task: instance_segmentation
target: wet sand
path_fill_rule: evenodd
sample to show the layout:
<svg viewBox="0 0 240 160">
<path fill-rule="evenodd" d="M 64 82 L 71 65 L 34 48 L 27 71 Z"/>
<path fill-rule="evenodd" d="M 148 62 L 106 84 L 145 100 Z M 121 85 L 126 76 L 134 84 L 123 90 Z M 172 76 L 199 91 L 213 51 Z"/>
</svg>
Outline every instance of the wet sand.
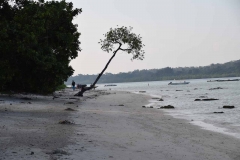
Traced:
<svg viewBox="0 0 240 160">
<path fill-rule="evenodd" d="M 64 92 L 58 92 L 54 95 L 58 97 L 53 99 L 53 96 L 19 95 L 14 95 L 10 97 L 6 95 L 0 95 L 0 128 L 0 160 L 5 159 L 48 159 L 52 160 L 61 159 L 74 159 L 94 160 L 98 159 L 141 160 L 149 159 L 153 160 L 157 159 L 164 160 L 201 160 L 205 159 L 214 160 L 240 160 L 240 140 L 226 135 L 201 129 L 197 126 L 191 125 L 188 121 L 184 120 L 175 119 L 170 116 L 165 114 L 162 110 L 151 108 L 142 108 L 142 106 L 147 104 L 150 97 L 126 92 L 104 91 L 93 91 L 86 93 L 84 97 L 73 97 L 74 92 L 68 89 Z M 67 120 L 75 124 L 58 124 L 62 120 Z M 68 108 L 74 109 L 76 111 L 64 111 Z M 32 99 L 30 100 L 23 100 L 24 96 Z"/>
</svg>

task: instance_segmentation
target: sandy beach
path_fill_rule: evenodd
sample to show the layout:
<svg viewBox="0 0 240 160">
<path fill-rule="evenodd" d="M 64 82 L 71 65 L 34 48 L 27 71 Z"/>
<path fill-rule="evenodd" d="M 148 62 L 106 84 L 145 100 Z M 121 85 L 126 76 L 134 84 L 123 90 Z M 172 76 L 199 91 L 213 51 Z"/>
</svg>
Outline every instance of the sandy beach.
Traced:
<svg viewBox="0 0 240 160">
<path fill-rule="evenodd" d="M 57 160 L 71 159 L 76 160 L 82 159 L 87 160 L 107 159 L 128 160 L 157 160 L 216 160 L 240 160 L 240 140 L 233 137 L 201 129 L 187 121 L 173 118 L 163 112 L 163 110 L 151 108 L 143 108 L 151 97 L 127 92 L 103 91 L 99 90 L 87 92 L 83 97 L 76 97 L 72 96 L 78 91 L 73 91 L 67 89 L 49 96 L 29 95 L 0 95 L 0 160 L 23 159 L 29 159 L 34 160 L 38 159 Z M 71 124 L 61 124 L 58 122 L 68 122 Z"/>
</svg>

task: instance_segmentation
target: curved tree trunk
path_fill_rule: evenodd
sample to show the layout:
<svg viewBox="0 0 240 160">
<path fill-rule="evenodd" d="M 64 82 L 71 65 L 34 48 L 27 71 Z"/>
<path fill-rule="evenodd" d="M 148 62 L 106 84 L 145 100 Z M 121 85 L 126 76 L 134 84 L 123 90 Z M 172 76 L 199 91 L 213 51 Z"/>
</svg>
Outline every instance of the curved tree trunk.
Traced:
<svg viewBox="0 0 240 160">
<path fill-rule="evenodd" d="M 95 85 L 103 74 L 112 60 L 115 56 L 118 50 L 120 50 L 121 44 L 120 44 L 117 50 L 114 51 L 112 56 L 109 60 L 108 63 L 107 63 L 102 71 L 98 76 L 94 82 L 90 87 L 84 87 L 80 90 L 82 91 L 80 91 L 73 96 L 81 96 L 82 97 L 84 92 L 88 90 L 92 90 L 90 89 L 94 88 Z"/>
</svg>

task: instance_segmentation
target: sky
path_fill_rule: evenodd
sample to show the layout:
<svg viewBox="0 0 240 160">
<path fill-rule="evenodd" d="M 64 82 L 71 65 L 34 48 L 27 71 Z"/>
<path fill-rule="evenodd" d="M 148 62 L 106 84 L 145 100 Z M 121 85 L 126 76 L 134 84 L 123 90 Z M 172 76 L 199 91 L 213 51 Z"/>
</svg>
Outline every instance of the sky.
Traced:
<svg viewBox="0 0 240 160">
<path fill-rule="evenodd" d="M 145 60 L 135 60 L 131 61 L 132 56 L 119 51 L 108 67 L 106 72 L 111 73 L 127 72 L 136 70 L 149 69 L 157 69 L 167 67 L 178 67 L 205 66 L 214 63 L 223 63 L 240 59 L 240 0 L 71 0 L 65 0 L 73 3 L 74 7 L 81 8 L 83 12 L 74 19 L 73 23 L 78 25 L 78 30 L 81 34 L 80 39 L 82 51 L 78 53 L 78 57 L 69 63 L 75 71 L 73 75 L 84 74 L 96 74 L 100 73 L 112 55 L 112 53 L 108 53 L 101 50 L 101 46 L 98 42 L 105 37 L 102 35 L 109 31 L 110 28 L 116 28 L 117 26 L 129 26 L 133 27 L 133 32 L 141 35 L 144 44 Z"/>
</svg>

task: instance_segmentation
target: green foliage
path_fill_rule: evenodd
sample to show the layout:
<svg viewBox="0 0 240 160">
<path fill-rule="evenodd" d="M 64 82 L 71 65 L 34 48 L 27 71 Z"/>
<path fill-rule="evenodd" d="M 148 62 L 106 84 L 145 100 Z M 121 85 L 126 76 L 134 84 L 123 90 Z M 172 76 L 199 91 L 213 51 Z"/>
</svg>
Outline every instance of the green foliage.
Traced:
<svg viewBox="0 0 240 160">
<path fill-rule="evenodd" d="M 58 91 L 66 88 L 67 86 L 64 84 L 60 85 L 56 88 L 56 91 Z"/>
<path fill-rule="evenodd" d="M 228 62 L 224 64 L 213 64 L 208 66 L 202 67 L 186 67 L 172 68 L 168 67 L 160 69 L 140 70 L 136 70 L 132 72 L 115 74 L 107 73 L 103 75 L 99 81 L 99 83 L 107 83 L 128 82 L 134 82 L 149 81 L 170 80 L 177 79 L 175 80 L 186 79 L 193 79 L 210 78 L 231 77 L 240 77 L 240 60 L 229 62 Z M 74 77 L 70 77 L 67 82 L 67 84 L 70 84 L 73 79 L 76 83 L 86 84 L 90 83 L 98 76 L 96 75 L 84 75 L 80 74 Z"/>
<path fill-rule="evenodd" d="M 137 35 L 134 33 L 132 33 L 132 27 L 126 28 L 128 27 L 121 26 L 123 27 L 116 28 L 114 29 L 110 28 L 110 31 L 105 34 L 104 33 L 105 38 L 104 40 L 100 39 L 101 49 L 104 51 L 109 52 L 115 50 L 115 45 L 118 45 L 118 49 L 126 52 L 133 55 L 132 59 L 138 59 L 143 60 L 144 58 L 144 53 L 146 53 L 142 49 L 144 45 L 142 42 L 142 37 L 139 36 L 141 35 Z"/>
<path fill-rule="evenodd" d="M 0 1 L 0 48 L 1 52 L 0 59 L 0 90 L 7 90 L 40 93 L 51 93 L 69 77 L 72 75 L 74 70 L 69 65 L 70 60 L 76 58 L 80 50 L 79 45 L 80 43 L 78 39 L 80 35 L 77 31 L 77 26 L 72 23 L 74 17 L 81 13 L 81 9 L 73 9 L 73 4 L 65 2 L 64 0 L 60 1 L 50 1 L 44 2 L 44 0 L 40 0 L 36 2 L 32 0 L 15 0 L 13 6 L 8 0 Z"/>
</svg>

